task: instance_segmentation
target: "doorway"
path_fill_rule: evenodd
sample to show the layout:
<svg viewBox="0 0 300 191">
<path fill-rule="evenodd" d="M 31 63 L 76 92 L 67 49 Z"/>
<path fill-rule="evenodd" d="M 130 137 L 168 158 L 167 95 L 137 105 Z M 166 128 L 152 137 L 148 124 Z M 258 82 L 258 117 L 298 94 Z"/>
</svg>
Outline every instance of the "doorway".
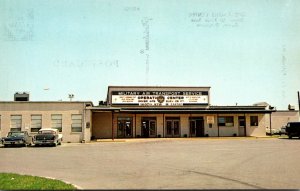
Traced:
<svg viewBox="0 0 300 191">
<path fill-rule="evenodd" d="M 245 116 L 238 116 L 239 131 L 239 136 L 246 136 L 246 123 Z"/>
<path fill-rule="evenodd" d="M 166 117 L 166 137 L 180 137 L 180 118 L 178 117 Z"/>
<path fill-rule="evenodd" d="M 156 117 L 142 117 L 141 124 L 142 122 L 141 127 L 141 137 L 146 138 L 151 138 L 156 137 Z"/>
<path fill-rule="evenodd" d="M 132 133 L 133 135 L 132 130 L 133 130 L 132 125 L 132 118 L 130 117 L 118 117 L 118 124 L 117 137 L 120 138 L 132 138 Z"/>
<path fill-rule="evenodd" d="M 203 117 L 199 117 L 195 118 L 191 118 L 189 119 L 190 125 L 190 137 L 204 137 L 204 122 Z"/>
</svg>

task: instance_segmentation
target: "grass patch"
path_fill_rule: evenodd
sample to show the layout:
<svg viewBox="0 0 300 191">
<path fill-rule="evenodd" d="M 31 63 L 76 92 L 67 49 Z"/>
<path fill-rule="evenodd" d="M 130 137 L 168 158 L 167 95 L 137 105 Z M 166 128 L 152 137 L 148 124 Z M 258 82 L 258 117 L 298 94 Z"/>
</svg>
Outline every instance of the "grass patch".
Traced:
<svg viewBox="0 0 300 191">
<path fill-rule="evenodd" d="M 77 188 L 70 184 L 67 184 L 59 180 L 48 179 L 46 178 L 34 176 L 24 175 L 20 175 L 12 173 L 0 173 L 0 190 L 77 190 L 75 189 Z"/>
</svg>

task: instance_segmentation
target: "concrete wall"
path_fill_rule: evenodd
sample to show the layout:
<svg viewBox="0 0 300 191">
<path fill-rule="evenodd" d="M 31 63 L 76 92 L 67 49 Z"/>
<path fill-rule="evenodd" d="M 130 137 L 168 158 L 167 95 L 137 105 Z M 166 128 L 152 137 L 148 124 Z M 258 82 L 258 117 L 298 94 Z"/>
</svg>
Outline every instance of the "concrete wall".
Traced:
<svg viewBox="0 0 300 191">
<path fill-rule="evenodd" d="M 101 138 L 111 138 L 112 136 L 112 116 L 111 112 L 94 112 L 92 115 L 92 128 L 91 126 L 92 131 L 92 135 L 93 137 L 98 139 Z"/>
<path fill-rule="evenodd" d="M 84 133 L 83 131 L 84 139 L 82 139 L 86 142 L 90 142 L 92 134 L 92 111 L 90 110 L 84 110 L 85 114 L 86 115 L 82 118 L 84 119 L 83 124 L 84 125 L 83 129 Z"/>
<path fill-rule="evenodd" d="M 299 120 L 299 113 L 298 111 L 294 111 L 284 110 L 282 111 L 277 111 L 272 113 L 271 116 L 271 125 L 272 129 L 279 129 L 283 126 L 284 126 L 289 122 L 298 122 Z M 266 115 L 266 127 L 270 127 L 270 115 Z"/>
<path fill-rule="evenodd" d="M 265 119 L 267 114 L 246 114 L 246 130 L 247 136 L 265 136 L 266 134 L 266 119 Z M 250 121 L 250 116 L 258 116 L 258 126 L 251 126 Z"/>
<path fill-rule="evenodd" d="M 32 136 L 36 134 L 35 132 L 31 132 L 31 115 L 42 115 L 42 128 L 51 128 L 51 114 L 62 114 L 62 126 L 63 142 L 80 142 L 84 140 L 88 142 L 90 139 L 90 130 L 86 130 L 86 123 L 90 121 L 91 117 L 89 112 L 85 112 L 84 108 L 85 108 L 84 102 L 0 102 L 0 107 L 1 125 L 0 136 L 5 137 L 10 130 L 11 126 L 11 115 L 22 115 L 22 122 L 21 131 L 28 131 Z M 72 114 L 80 114 L 83 116 L 82 125 L 82 132 L 71 132 L 71 128 L 72 120 L 71 118 Z M 87 132 L 87 136 L 83 136 L 85 132 Z"/>
</svg>

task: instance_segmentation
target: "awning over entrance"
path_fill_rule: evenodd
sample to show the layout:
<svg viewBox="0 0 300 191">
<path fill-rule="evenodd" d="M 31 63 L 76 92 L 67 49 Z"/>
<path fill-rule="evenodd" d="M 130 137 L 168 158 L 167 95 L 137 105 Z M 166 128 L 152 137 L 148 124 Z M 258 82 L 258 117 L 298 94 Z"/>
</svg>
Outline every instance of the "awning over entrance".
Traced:
<svg viewBox="0 0 300 191">
<path fill-rule="evenodd" d="M 207 114 L 228 114 L 247 113 L 270 113 L 274 111 L 272 110 L 268 110 L 263 106 L 211 106 L 203 108 L 204 107 L 116 107 L 101 106 L 97 107 L 92 107 L 86 108 L 91 110 L 94 112 L 116 112 L 137 113 L 143 113 L 147 114 L 151 113 L 155 114 L 162 113 L 177 113 L 181 114 L 185 113 L 190 114 L 188 113 Z"/>
</svg>

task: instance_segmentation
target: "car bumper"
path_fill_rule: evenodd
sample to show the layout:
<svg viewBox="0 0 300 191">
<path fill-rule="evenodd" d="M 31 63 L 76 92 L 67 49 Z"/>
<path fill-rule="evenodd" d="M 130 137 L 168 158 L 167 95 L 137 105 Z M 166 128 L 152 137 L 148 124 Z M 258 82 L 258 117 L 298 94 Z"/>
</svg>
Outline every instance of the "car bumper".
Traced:
<svg viewBox="0 0 300 191">
<path fill-rule="evenodd" d="M 23 141 L 3 141 L 3 144 L 6 145 L 23 145 L 26 143 Z"/>
<path fill-rule="evenodd" d="M 34 141 L 34 144 L 37 145 L 51 145 L 55 144 L 55 141 L 53 140 L 44 140 L 40 141 Z"/>
</svg>

